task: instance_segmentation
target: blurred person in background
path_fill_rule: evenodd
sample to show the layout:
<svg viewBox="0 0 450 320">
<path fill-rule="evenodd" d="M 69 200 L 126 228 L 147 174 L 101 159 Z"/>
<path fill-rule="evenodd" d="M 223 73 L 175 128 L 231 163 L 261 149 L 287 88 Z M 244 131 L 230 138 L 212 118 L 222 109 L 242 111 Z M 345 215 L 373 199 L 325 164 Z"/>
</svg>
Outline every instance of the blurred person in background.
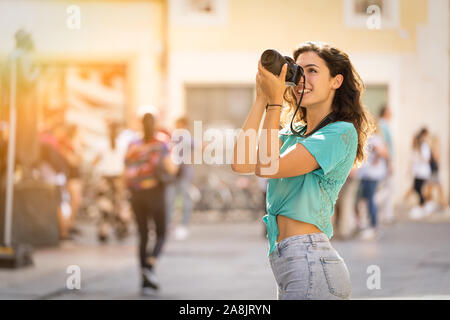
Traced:
<svg viewBox="0 0 450 320">
<path fill-rule="evenodd" d="M 189 230 L 188 228 L 193 209 L 193 205 L 190 193 L 191 186 L 194 176 L 193 158 L 194 152 L 193 147 L 194 149 L 192 134 L 187 135 L 180 135 L 178 141 L 172 141 L 172 143 L 178 145 L 180 149 L 184 150 L 191 149 L 191 157 L 190 161 L 184 161 L 179 165 L 179 169 L 175 181 L 167 186 L 167 205 L 168 223 L 170 224 L 173 218 L 177 199 L 181 198 L 182 202 L 182 219 L 180 224 L 175 228 L 175 239 L 180 240 L 186 239 L 189 235 Z M 187 118 L 184 116 L 177 119 L 175 123 L 175 130 L 189 130 L 189 123 Z M 176 155 L 183 158 L 183 154 Z"/>
<path fill-rule="evenodd" d="M 269 244 L 269 259 L 278 287 L 278 299 L 349 299 L 351 294 L 350 276 L 346 264 L 329 241 L 333 234 L 331 219 L 338 194 L 354 164 L 363 161 L 366 138 L 371 130 L 369 115 L 360 101 L 363 83 L 350 61 L 348 55 L 336 48 L 320 42 L 308 42 L 297 47 L 293 54 L 294 61 L 304 69 L 305 77 L 294 87 L 286 88 L 285 79 L 287 71 L 286 64 L 282 67 L 280 75 L 276 76 L 264 68 L 260 60 L 256 80 L 256 99 L 235 143 L 233 171 L 243 174 L 254 174 L 269 179 L 267 193 L 267 212 L 264 221 L 267 225 Z M 265 110 L 266 114 L 262 129 L 271 132 L 257 140 L 258 136 L 248 135 L 249 130 L 257 133 Z M 297 135 L 290 130 L 289 124 L 303 94 L 303 101 L 295 119 Z M 272 148 L 271 134 L 273 129 L 278 132 L 277 147 Z M 269 166 L 261 163 L 260 155 L 270 158 Z M 238 159 L 238 154 L 243 154 L 243 161 Z M 255 164 L 246 159 L 257 159 Z M 320 129 L 313 132 L 321 124 Z"/>
<path fill-rule="evenodd" d="M 49 184 L 57 186 L 60 195 L 59 200 L 58 215 L 60 234 L 61 240 L 72 240 L 75 233 L 71 227 L 73 226 L 71 217 L 73 214 L 73 205 L 77 206 L 77 202 L 72 202 L 73 197 L 70 192 L 69 185 L 69 180 L 79 176 L 70 161 L 74 161 L 77 156 L 73 155 L 73 151 L 68 146 L 67 130 L 68 126 L 63 122 L 56 121 L 51 123 L 48 122 L 46 126 L 39 134 L 40 150 L 40 170 L 41 178 Z M 80 192 L 78 200 L 81 200 L 81 191 L 73 187 L 76 183 L 71 185 L 71 191 L 75 193 L 75 197 L 77 197 L 76 191 Z"/>
<path fill-rule="evenodd" d="M 424 127 L 415 136 L 413 140 L 413 150 L 410 169 L 414 178 L 413 187 L 405 196 L 405 201 L 407 201 L 412 192 L 416 192 L 419 197 L 419 205 L 414 206 L 409 213 L 410 217 L 413 219 L 419 219 L 425 216 L 429 213 L 425 205 L 424 187 L 430 178 L 431 176 L 431 168 L 430 164 L 431 156 L 431 150 L 428 141 L 429 134 L 428 129 Z"/>
<path fill-rule="evenodd" d="M 378 208 L 375 202 L 375 194 L 380 181 L 386 178 L 388 168 L 389 156 L 389 151 L 382 136 L 380 127 L 378 126 L 376 131 L 368 140 L 368 155 L 367 162 L 362 165 L 358 172 L 358 174 L 361 180 L 361 187 L 362 197 L 366 203 L 370 219 L 370 227 L 360 232 L 360 239 L 366 240 L 373 239 L 376 235 L 378 220 Z"/>
<path fill-rule="evenodd" d="M 394 167 L 394 152 L 393 143 L 390 126 L 391 113 L 391 109 L 387 105 L 383 105 L 380 110 L 378 123 L 381 131 L 381 135 L 388 149 L 389 155 L 387 159 L 387 173 L 385 178 L 381 183 L 381 188 L 383 196 L 383 200 L 381 201 L 380 210 L 381 215 L 380 217 L 380 221 L 389 224 L 393 223 L 395 219 L 394 206 L 394 199 L 393 197 L 395 192 Z"/>
<path fill-rule="evenodd" d="M 56 121 L 47 125 L 47 126 L 39 135 L 41 158 L 40 156 L 41 166 L 40 166 L 42 177 L 46 182 L 58 187 L 60 196 L 59 198 L 58 215 L 60 234 L 61 240 L 71 240 L 73 235 L 69 231 L 70 226 L 71 206 L 70 202 L 71 198 L 68 189 L 68 178 L 71 173 L 71 169 L 65 153 L 65 149 L 62 145 L 62 142 L 65 138 L 66 132 L 65 123 Z"/>
<path fill-rule="evenodd" d="M 425 184 L 424 189 L 424 196 L 427 202 L 426 206 L 427 206 L 429 211 L 435 211 L 439 206 L 441 210 L 447 210 L 447 205 L 444 194 L 439 175 L 440 161 L 440 144 L 438 135 L 434 135 L 431 137 L 430 148 L 430 163 L 431 175 L 429 181 Z M 435 204 L 433 197 L 436 190 L 439 204 Z"/>
<path fill-rule="evenodd" d="M 155 274 L 155 268 L 166 238 L 166 218 L 165 185 L 161 178 L 164 174 L 175 175 L 178 169 L 170 158 L 166 135 L 157 131 L 155 112 L 142 115 L 142 137 L 130 143 L 125 156 L 125 173 L 126 184 L 131 194 L 131 204 L 136 220 L 139 238 L 139 258 L 142 280 L 142 294 L 150 294 L 155 290 L 159 289 L 159 282 Z M 153 221 L 156 229 L 156 241 L 152 249 L 148 252 L 149 226 L 149 221 Z"/>
<path fill-rule="evenodd" d="M 358 189 L 360 182 L 358 175 L 358 168 L 353 167 L 349 174 L 349 175 L 340 192 L 335 207 L 335 213 L 333 216 L 333 226 L 336 230 L 336 236 L 344 240 L 351 238 L 357 228 L 357 215 L 356 206 Z"/>
<path fill-rule="evenodd" d="M 63 128 L 63 134 L 59 138 L 59 150 L 66 161 L 68 166 L 68 171 L 66 172 L 67 188 L 70 195 L 70 202 L 71 212 L 68 224 L 68 230 L 69 234 L 76 235 L 82 234 L 81 233 L 80 229 L 75 226 L 75 220 L 82 201 L 82 190 L 81 169 L 83 160 L 82 156 L 83 152 L 83 143 L 82 143 L 78 126 L 74 124 L 66 124 Z"/>
<path fill-rule="evenodd" d="M 121 241 L 128 233 L 128 223 L 123 215 L 122 200 L 124 197 L 124 187 L 123 183 L 124 163 L 125 155 L 128 145 L 127 141 L 120 138 L 120 124 L 116 121 L 107 119 L 106 124 L 108 133 L 108 137 L 99 148 L 99 152 L 95 159 L 93 164 L 102 178 L 99 184 L 99 198 L 100 216 L 97 225 L 97 236 L 99 241 L 104 242 L 109 239 L 111 231 L 114 230 L 117 238 Z"/>
</svg>

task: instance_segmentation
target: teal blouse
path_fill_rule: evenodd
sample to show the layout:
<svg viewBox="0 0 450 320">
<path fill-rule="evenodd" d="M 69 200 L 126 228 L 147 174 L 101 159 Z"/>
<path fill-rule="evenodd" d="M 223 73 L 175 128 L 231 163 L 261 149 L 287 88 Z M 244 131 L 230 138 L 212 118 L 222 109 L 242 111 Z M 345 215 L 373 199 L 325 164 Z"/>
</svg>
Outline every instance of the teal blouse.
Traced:
<svg viewBox="0 0 450 320">
<path fill-rule="evenodd" d="M 279 130 L 279 137 L 282 141 L 281 154 L 294 145 L 300 142 L 313 156 L 321 167 L 309 173 L 293 177 L 274 179 L 269 179 L 266 198 L 267 214 L 263 219 L 267 226 L 267 234 L 269 242 L 269 255 L 273 252 L 279 232 L 276 217 L 279 214 L 300 221 L 315 225 L 331 239 L 333 232 L 331 218 L 334 212 L 334 206 L 341 188 L 348 176 L 355 160 L 358 142 L 358 136 L 353 124 L 348 122 L 339 121 L 330 124 L 320 129 L 310 136 L 305 138 L 293 135 L 290 128 Z"/>
</svg>

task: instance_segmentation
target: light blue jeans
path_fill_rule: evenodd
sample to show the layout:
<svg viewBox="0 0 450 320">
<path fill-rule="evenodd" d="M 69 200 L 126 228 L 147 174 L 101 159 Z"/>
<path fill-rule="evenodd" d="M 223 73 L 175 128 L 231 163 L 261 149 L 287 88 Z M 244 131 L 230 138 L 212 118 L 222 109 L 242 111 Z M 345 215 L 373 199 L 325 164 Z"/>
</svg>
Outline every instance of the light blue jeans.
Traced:
<svg viewBox="0 0 450 320">
<path fill-rule="evenodd" d="M 278 300 L 322 300 L 349 299 L 351 294 L 351 286 L 349 272 L 343 260 L 332 246 L 327 237 L 324 233 L 312 233 L 314 234 L 296 235 L 285 239 L 276 244 L 276 248 L 269 257 L 271 267 L 278 286 Z"/>
<path fill-rule="evenodd" d="M 193 205 L 191 197 L 189 193 L 189 189 L 191 184 L 190 180 L 185 178 L 181 178 L 172 183 L 167 185 L 166 190 L 166 198 L 167 218 L 168 224 L 172 220 L 175 208 L 175 203 L 179 194 L 182 198 L 182 225 L 187 226 L 189 224 L 193 208 Z"/>
</svg>

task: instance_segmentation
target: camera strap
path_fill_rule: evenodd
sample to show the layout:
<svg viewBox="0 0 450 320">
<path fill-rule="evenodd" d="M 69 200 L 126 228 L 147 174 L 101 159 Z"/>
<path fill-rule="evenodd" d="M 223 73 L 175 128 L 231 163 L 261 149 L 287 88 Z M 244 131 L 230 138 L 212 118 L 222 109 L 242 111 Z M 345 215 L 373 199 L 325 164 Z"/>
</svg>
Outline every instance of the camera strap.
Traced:
<svg viewBox="0 0 450 320">
<path fill-rule="evenodd" d="M 300 137 L 306 138 L 310 136 L 322 128 L 331 123 L 336 121 L 336 115 L 334 111 L 333 111 L 325 117 L 311 132 L 305 135 L 302 134 L 302 132 L 306 132 L 307 130 L 307 126 L 305 126 L 302 130 L 298 132 L 294 132 L 294 134 Z"/>
<path fill-rule="evenodd" d="M 331 123 L 336 121 L 336 115 L 334 111 L 333 111 L 326 116 L 314 129 L 314 130 L 307 134 L 308 135 L 303 135 L 302 132 L 306 132 L 307 128 L 307 126 L 306 126 L 300 131 L 296 131 L 293 127 L 293 122 L 296 115 L 300 107 L 303 98 L 304 92 L 304 87 L 303 87 L 299 101 L 296 109 L 293 116 L 292 117 L 290 127 L 293 134 L 300 137 L 306 138 L 310 136 L 320 129 Z M 303 74 L 302 76 L 304 83 L 306 82 L 306 78 Z"/>
</svg>

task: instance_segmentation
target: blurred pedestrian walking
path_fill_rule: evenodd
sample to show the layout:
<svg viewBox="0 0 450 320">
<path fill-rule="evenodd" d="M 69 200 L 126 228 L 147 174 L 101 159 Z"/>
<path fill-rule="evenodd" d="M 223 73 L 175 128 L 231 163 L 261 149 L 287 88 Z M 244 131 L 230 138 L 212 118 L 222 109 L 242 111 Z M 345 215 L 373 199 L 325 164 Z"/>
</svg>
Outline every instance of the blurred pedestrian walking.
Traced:
<svg viewBox="0 0 450 320">
<path fill-rule="evenodd" d="M 375 202 L 375 194 L 380 181 L 382 181 L 387 175 L 387 164 L 389 160 L 389 150 L 382 137 L 380 127 L 378 126 L 376 131 L 368 140 L 368 155 L 367 162 L 359 169 L 358 173 L 361 180 L 361 187 L 362 197 L 366 202 L 370 219 L 370 227 L 361 231 L 360 238 L 365 240 L 375 238 L 378 224 L 378 208 Z"/>
<path fill-rule="evenodd" d="M 106 123 L 108 135 L 104 142 L 98 148 L 98 153 L 93 163 L 101 177 L 101 181 L 97 181 L 97 190 L 96 195 L 100 213 L 99 220 L 97 223 L 97 236 L 99 241 L 104 242 L 108 240 L 113 230 L 117 238 L 120 240 L 124 239 L 128 234 L 128 222 L 123 215 L 123 209 L 122 204 L 124 197 L 124 183 L 123 178 L 125 154 L 128 146 L 128 142 L 120 138 L 121 129 L 120 124 L 116 121 L 107 119 Z"/>
<path fill-rule="evenodd" d="M 395 172 L 394 165 L 394 145 L 390 125 L 390 121 L 392 116 L 390 107 L 386 105 L 383 105 L 380 110 L 378 123 L 380 128 L 380 132 L 385 144 L 388 149 L 389 155 L 386 159 L 387 163 L 387 172 L 385 178 L 380 183 L 379 191 L 376 197 L 380 204 L 380 222 L 388 224 L 392 224 L 395 220 L 394 201 L 395 189 L 395 180 L 394 176 Z"/>
<path fill-rule="evenodd" d="M 157 120 L 153 113 L 145 113 L 142 118 L 142 123 L 143 133 L 142 137 L 130 143 L 125 158 L 125 176 L 128 188 L 131 194 L 131 205 L 135 216 L 138 229 L 139 239 L 139 260 L 141 269 L 143 294 L 151 293 L 151 291 L 159 288 L 159 282 L 155 274 L 155 268 L 166 238 L 166 216 L 165 187 L 163 179 L 164 175 L 176 175 L 178 168 L 171 160 L 168 147 L 165 139 L 156 131 L 157 125 Z M 154 224 L 156 233 L 156 240 L 150 251 L 148 250 L 149 232 L 149 223 L 151 220 Z"/>
<path fill-rule="evenodd" d="M 58 215 L 60 227 L 60 234 L 61 240 L 71 240 L 75 234 L 80 233 L 74 226 L 74 217 L 80 205 L 81 197 L 81 186 L 80 175 L 81 155 L 76 151 L 72 144 L 70 137 L 75 129 L 72 125 L 68 125 L 63 122 L 55 122 L 40 133 L 39 137 L 41 145 L 41 170 L 46 181 L 53 184 L 57 185 L 60 193 Z"/>
<path fill-rule="evenodd" d="M 172 143 L 177 146 L 177 150 L 181 150 L 181 154 L 176 154 L 183 160 L 179 166 L 179 170 L 175 180 L 173 183 L 168 184 L 167 189 L 167 205 L 168 223 L 171 224 L 174 217 L 175 209 L 178 200 L 181 199 L 182 215 L 181 223 L 175 228 L 175 239 L 180 240 L 186 239 L 189 235 L 189 225 L 193 209 L 193 202 L 191 198 L 190 191 L 194 175 L 193 159 L 194 153 L 194 145 L 192 135 L 189 131 L 189 120 L 185 117 L 181 117 L 176 120 L 175 125 L 175 130 L 186 130 L 184 131 L 178 131 L 177 138 L 172 138 Z M 189 150 L 191 156 L 188 160 L 183 153 L 184 152 Z"/>
<path fill-rule="evenodd" d="M 355 233 L 357 229 L 358 221 L 356 208 L 358 188 L 360 184 L 360 180 L 358 176 L 358 168 L 354 167 L 350 172 L 348 177 L 341 189 L 335 206 L 335 213 L 333 216 L 333 227 L 336 231 L 336 238 L 339 238 L 343 240 L 350 239 Z"/>
<path fill-rule="evenodd" d="M 81 230 L 76 227 L 75 223 L 78 212 L 81 205 L 83 188 L 81 173 L 83 162 L 83 145 L 78 126 L 74 124 L 66 124 L 64 127 L 64 133 L 59 142 L 60 151 L 66 160 L 68 165 L 67 180 L 67 186 L 70 196 L 70 200 L 71 212 L 69 220 L 68 229 L 69 234 L 76 235 L 81 235 Z"/>
<path fill-rule="evenodd" d="M 438 135 L 434 134 L 431 138 L 430 145 L 430 164 L 431 174 L 430 178 L 424 187 L 424 196 L 427 202 L 426 207 L 428 211 L 434 211 L 438 209 L 442 210 L 446 210 L 448 205 L 444 195 L 443 188 L 440 179 L 440 162 L 441 158 L 440 149 L 440 141 Z M 437 193 L 437 203 L 434 201 L 435 193 Z"/>
<path fill-rule="evenodd" d="M 430 163 L 431 157 L 431 149 L 428 141 L 429 133 L 428 129 L 423 127 L 413 139 L 413 150 L 410 170 L 412 171 L 412 175 L 414 179 L 412 189 L 408 191 L 404 198 L 406 202 L 413 191 L 419 196 L 419 205 L 415 205 L 410 211 L 409 214 L 412 219 L 419 219 L 425 216 L 429 213 L 425 206 L 424 186 L 431 177 L 431 167 Z"/>
</svg>

